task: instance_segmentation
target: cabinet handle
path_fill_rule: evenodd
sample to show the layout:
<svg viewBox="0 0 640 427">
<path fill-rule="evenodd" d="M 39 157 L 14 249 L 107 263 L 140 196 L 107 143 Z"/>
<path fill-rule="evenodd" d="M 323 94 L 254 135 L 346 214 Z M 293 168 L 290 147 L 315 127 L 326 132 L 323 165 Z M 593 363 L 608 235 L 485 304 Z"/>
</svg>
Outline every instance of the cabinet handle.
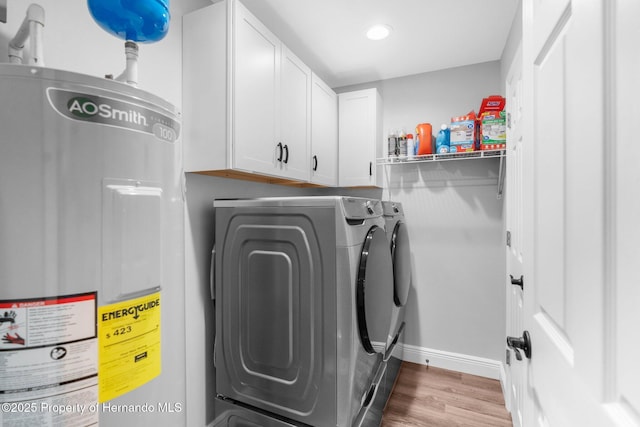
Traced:
<svg viewBox="0 0 640 427">
<path fill-rule="evenodd" d="M 289 153 L 288 145 L 284 145 L 285 155 L 285 157 L 283 161 L 286 165 L 288 163 Z"/>
<path fill-rule="evenodd" d="M 280 141 L 277 145 L 277 146 L 279 149 L 279 158 L 278 156 L 277 161 L 281 162 L 282 161 L 283 151 L 283 145 Z"/>
<path fill-rule="evenodd" d="M 313 171 L 317 171 L 318 161 L 317 157 L 315 154 L 313 157 L 314 162 Z"/>
<path fill-rule="evenodd" d="M 372 176 L 372 162 L 370 162 L 369 175 Z"/>
</svg>

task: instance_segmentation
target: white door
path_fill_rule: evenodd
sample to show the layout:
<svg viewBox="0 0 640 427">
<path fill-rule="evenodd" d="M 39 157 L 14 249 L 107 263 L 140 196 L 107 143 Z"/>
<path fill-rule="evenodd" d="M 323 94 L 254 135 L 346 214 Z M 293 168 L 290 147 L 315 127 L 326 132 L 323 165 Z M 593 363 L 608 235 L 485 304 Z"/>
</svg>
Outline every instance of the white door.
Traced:
<svg viewBox="0 0 640 427">
<path fill-rule="evenodd" d="M 607 378 L 614 378 L 614 382 L 608 384 L 608 398 L 613 401 L 612 409 L 616 417 L 633 419 L 626 425 L 640 426 L 640 366 L 637 361 L 640 350 L 640 342 L 637 338 L 640 321 L 640 248 L 640 227 L 637 222 L 640 217 L 640 147 L 634 124 L 640 115 L 640 105 L 638 101 L 640 94 L 640 41 L 640 1 L 621 1 L 615 3 L 614 23 L 616 44 L 613 53 L 613 74 L 616 98 L 611 107 L 616 113 L 610 133 L 614 134 L 615 146 L 609 156 L 609 178 L 612 182 L 606 190 L 612 209 L 609 228 L 611 235 L 611 251 L 614 255 L 610 267 L 612 287 L 608 296 L 608 321 L 615 326 L 612 335 L 606 345 L 613 349 L 613 354 L 608 355 L 610 364 L 606 374 Z"/>
<path fill-rule="evenodd" d="M 284 156 L 281 163 L 282 175 L 290 178 L 309 181 L 309 155 L 311 120 L 311 70 L 283 44 L 282 46 L 282 55 L 280 85 L 281 89 L 280 108 L 281 115 L 280 122 L 280 140 L 284 147 Z"/>
<path fill-rule="evenodd" d="M 525 0 L 523 34 L 525 117 L 534 119 L 524 122 L 523 165 L 524 223 L 524 326 L 531 335 L 531 359 L 526 361 L 529 386 L 528 401 L 523 417 L 525 426 L 640 426 L 640 371 L 636 361 L 638 349 L 640 253 L 637 220 L 640 216 L 639 189 L 639 151 L 632 124 L 637 119 L 640 69 L 638 20 L 640 9 L 637 1 L 573 0 Z"/>
<path fill-rule="evenodd" d="M 522 165 L 523 123 L 522 86 L 522 49 L 520 45 L 510 67 L 506 80 L 507 142 L 507 164 L 506 168 L 507 188 L 505 201 L 506 213 L 507 246 L 506 253 L 507 278 L 506 282 L 507 304 L 507 336 L 519 336 L 524 329 L 523 320 L 523 291 L 524 287 L 523 266 L 523 210 Z M 507 349 L 507 383 L 505 400 L 512 415 L 513 425 L 517 427 L 523 427 L 523 410 L 526 388 L 526 364 L 519 361 L 516 356 L 523 358 L 523 353 Z"/>
</svg>

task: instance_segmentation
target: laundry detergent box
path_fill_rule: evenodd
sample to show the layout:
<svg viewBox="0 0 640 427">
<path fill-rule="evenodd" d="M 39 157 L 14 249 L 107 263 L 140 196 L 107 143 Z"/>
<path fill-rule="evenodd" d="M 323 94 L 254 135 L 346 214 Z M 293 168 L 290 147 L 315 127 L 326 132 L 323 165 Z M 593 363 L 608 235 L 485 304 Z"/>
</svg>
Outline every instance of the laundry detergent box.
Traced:
<svg viewBox="0 0 640 427">
<path fill-rule="evenodd" d="M 491 150 L 504 149 L 506 146 L 506 115 L 505 111 L 506 99 L 500 95 L 492 95 L 482 99 L 478 115 L 479 128 L 478 143 L 477 149 L 482 150 Z"/>
<path fill-rule="evenodd" d="M 485 112 L 481 117 L 479 148 L 481 150 L 496 150 L 506 148 L 506 115 L 504 110 L 499 112 Z"/>
<path fill-rule="evenodd" d="M 474 151 L 477 131 L 476 122 L 476 115 L 473 111 L 465 116 L 453 117 L 450 126 L 450 153 Z"/>
</svg>

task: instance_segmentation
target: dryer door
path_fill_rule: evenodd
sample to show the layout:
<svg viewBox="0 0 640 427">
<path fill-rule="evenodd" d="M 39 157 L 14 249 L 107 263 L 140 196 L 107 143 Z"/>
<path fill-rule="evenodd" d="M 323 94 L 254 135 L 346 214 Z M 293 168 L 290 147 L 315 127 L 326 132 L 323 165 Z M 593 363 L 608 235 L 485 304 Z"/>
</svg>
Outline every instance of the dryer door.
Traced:
<svg viewBox="0 0 640 427">
<path fill-rule="evenodd" d="M 395 226 L 392 236 L 391 243 L 391 251 L 393 262 L 394 286 L 394 302 L 397 307 L 401 307 L 406 304 L 411 284 L 411 265 L 410 258 L 411 254 L 410 250 L 409 237 L 406 224 L 402 221 L 398 221 Z"/>
<path fill-rule="evenodd" d="M 373 226 L 368 232 L 362 247 L 358 272 L 356 288 L 356 299 L 359 334 L 364 349 L 371 354 L 376 352 L 374 345 L 379 347 L 380 352 L 383 352 L 390 327 L 393 295 L 393 272 L 392 261 L 389 249 L 389 243 L 385 232 L 381 227 Z"/>
</svg>

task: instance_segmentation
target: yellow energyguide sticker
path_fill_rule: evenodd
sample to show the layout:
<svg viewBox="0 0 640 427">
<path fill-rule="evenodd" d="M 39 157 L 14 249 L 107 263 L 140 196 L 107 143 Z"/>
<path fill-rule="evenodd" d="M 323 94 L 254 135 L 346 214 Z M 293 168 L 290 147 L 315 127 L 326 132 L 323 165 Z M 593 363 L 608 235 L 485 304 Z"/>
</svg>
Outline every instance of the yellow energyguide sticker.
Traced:
<svg viewBox="0 0 640 427">
<path fill-rule="evenodd" d="M 120 396 L 146 383 L 161 373 L 161 317 L 160 292 L 142 297 L 99 307 L 98 312 L 98 343 L 99 353 L 98 358 L 99 368 L 98 372 L 99 402 L 105 402 Z"/>
</svg>

